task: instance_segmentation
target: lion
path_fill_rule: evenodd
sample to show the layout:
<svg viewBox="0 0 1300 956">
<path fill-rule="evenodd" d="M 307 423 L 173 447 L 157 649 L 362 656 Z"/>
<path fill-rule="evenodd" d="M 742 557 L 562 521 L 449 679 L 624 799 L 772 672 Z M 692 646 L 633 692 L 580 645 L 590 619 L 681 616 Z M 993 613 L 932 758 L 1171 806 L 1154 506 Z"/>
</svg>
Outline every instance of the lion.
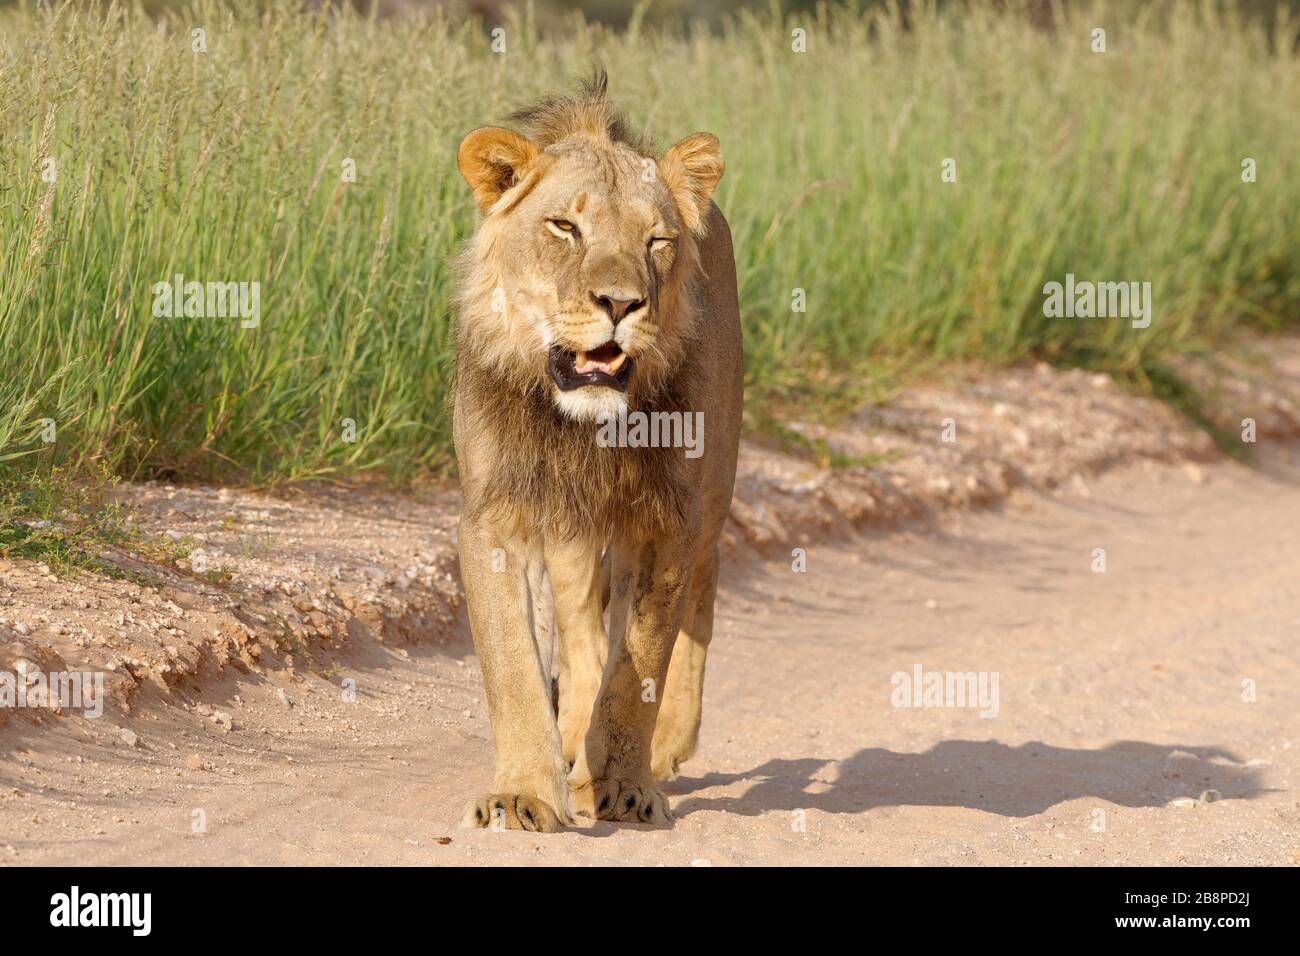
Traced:
<svg viewBox="0 0 1300 956">
<path fill-rule="evenodd" d="M 575 822 L 574 815 L 668 826 L 673 814 L 658 781 L 671 778 L 696 749 L 719 569 L 719 536 L 731 504 L 741 423 L 743 382 L 741 329 L 730 228 L 712 198 L 724 168 L 718 139 L 709 133 L 693 133 L 659 156 L 610 104 L 603 73 L 572 95 L 553 96 L 510 117 L 524 132 L 497 127 L 474 129 L 460 144 L 457 163 L 479 209 L 479 222 L 458 263 L 457 360 L 452 394 L 454 443 L 464 501 L 460 527 L 460 562 L 472 633 L 484 680 L 497 760 L 492 791 L 467 803 L 462 825 L 553 832 Z M 702 454 L 628 440 L 621 448 L 597 440 L 601 427 L 638 413 L 703 414 Z M 548 648 L 556 646 L 558 703 L 554 702 Z"/>
</svg>

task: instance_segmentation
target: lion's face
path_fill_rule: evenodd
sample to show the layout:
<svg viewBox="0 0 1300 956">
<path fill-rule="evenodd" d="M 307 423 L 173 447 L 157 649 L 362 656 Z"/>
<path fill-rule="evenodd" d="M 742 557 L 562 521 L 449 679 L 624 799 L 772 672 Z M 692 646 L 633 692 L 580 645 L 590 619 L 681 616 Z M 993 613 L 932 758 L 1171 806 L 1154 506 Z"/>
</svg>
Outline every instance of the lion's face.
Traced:
<svg viewBox="0 0 1300 956">
<path fill-rule="evenodd" d="M 711 146 L 718 176 L 722 170 L 714 138 L 699 133 L 657 161 L 606 138 L 578 133 L 542 149 L 510 131 L 489 128 L 472 133 L 461 146 L 461 166 L 486 214 L 470 250 L 470 278 L 462 311 L 463 334 L 474 354 L 512 383 L 544 383 L 561 413 L 578 420 L 593 420 L 619 411 L 654 389 L 680 360 L 693 318 L 685 288 L 697 262 L 693 233 L 717 176 L 703 193 L 677 153 Z"/>
</svg>

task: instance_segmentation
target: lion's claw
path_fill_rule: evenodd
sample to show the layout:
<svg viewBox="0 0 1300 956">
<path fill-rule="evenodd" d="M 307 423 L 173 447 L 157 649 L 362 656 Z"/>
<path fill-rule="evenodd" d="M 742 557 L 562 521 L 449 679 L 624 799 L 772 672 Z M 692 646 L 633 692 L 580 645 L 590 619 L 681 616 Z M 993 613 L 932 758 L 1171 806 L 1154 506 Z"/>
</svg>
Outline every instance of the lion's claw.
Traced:
<svg viewBox="0 0 1300 956">
<path fill-rule="evenodd" d="M 559 832 L 564 829 L 565 821 L 544 801 L 533 796 L 501 793 L 489 795 L 472 800 L 466 806 L 460 826 L 467 828 L 513 829 L 537 832 Z"/>
<path fill-rule="evenodd" d="M 661 790 L 652 786 L 627 783 L 616 780 L 601 780 L 592 782 L 575 793 L 575 809 L 578 814 L 602 820 L 639 823 L 657 826 L 669 825 L 674 819 L 667 797 Z"/>
</svg>

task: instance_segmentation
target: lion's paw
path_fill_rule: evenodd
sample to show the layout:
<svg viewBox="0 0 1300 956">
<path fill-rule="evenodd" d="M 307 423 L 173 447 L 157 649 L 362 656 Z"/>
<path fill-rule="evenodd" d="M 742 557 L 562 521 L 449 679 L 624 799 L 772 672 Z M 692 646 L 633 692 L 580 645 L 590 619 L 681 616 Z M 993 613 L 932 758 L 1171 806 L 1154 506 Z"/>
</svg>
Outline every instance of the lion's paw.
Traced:
<svg viewBox="0 0 1300 956">
<path fill-rule="evenodd" d="M 686 758 L 675 754 L 668 754 L 656 750 L 652 760 L 652 769 L 656 780 L 663 781 L 672 781 L 677 777 L 681 764 Z"/>
<path fill-rule="evenodd" d="M 470 801 L 466 806 L 461 823 L 462 828 L 512 829 L 539 832 L 559 832 L 564 829 L 565 821 L 546 802 L 533 796 L 501 793 L 484 796 Z"/>
<path fill-rule="evenodd" d="M 577 788 L 573 795 L 574 811 L 581 815 L 602 820 L 633 822 L 658 826 L 669 825 L 674 819 L 668 800 L 663 791 L 651 785 L 630 783 L 612 779 L 592 781 Z"/>
</svg>

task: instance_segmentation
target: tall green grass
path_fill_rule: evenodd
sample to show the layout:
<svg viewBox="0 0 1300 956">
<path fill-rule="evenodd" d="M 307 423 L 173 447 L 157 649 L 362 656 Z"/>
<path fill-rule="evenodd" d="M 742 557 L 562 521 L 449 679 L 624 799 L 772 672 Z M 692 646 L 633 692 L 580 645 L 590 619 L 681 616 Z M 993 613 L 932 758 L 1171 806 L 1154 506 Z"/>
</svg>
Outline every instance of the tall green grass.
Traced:
<svg viewBox="0 0 1300 956">
<path fill-rule="evenodd" d="M 615 97 L 665 144 L 700 128 L 720 136 L 728 168 L 717 195 L 736 240 L 751 401 L 829 402 L 853 394 L 878 368 L 973 357 L 998 364 L 1033 356 L 1139 375 L 1181 351 L 1212 348 L 1243 322 L 1276 329 L 1300 316 L 1300 72 L 1295 21 L 1252 28 L 1206 4 L 1071 8 L 1045 29 L 1014 10 L 912 8 L 906 29 L 893 14 L 835 9 L 813 17 L 743 16 L 718 33 L 609 32 L 574 20 L 569 31 L 539 39 L 525 10 L 505 27 L 506 53 L 492 53 L 486 28 L 465 18 L 372 21 L 352 14 L 272 12 L 202 3 L 157 22 L 130 8 L 5 11 L 0 22 L 0 457 L 11 474 L 53 467 L 107 467 L 124 476 L 264 481 L 379 470 L 400 480 L 447 464 L 452 330 L 450 258 L 474 225 L 472 206 L 453 159 L 462 134 L 605 64 Z M 1081 279 L 1152 281 L 1156 316 L 1147 331 L 1123 320 L 1045 319 L 1041 287 L 1071 271 Z M 153 318 L 151 285 L 177 274 L 202 281 L 260 281 L 262 325 L 244 330 L 237 320 Z M 1106 27 L 1108 52 L 1091 52 L 1090 30 Z M 207 53 L 191 53 L 191 29 L 205 30 Z M 941 161 L 957 160 L 957 183 L 941 182 Z M 793 28 L 807 30 L 807 53 L 791 51 Z M 1241 161 L 1255 159 L 1259 181 L 1243 183 Z M 794 288 L 806 292 L 807 312 L 791 311 Z M 346 158 L 356 160 L 357 182 L 341 181 Z M 344 419 L 355 421 L 355 441 L 344 441 Z"/>
</svg>

